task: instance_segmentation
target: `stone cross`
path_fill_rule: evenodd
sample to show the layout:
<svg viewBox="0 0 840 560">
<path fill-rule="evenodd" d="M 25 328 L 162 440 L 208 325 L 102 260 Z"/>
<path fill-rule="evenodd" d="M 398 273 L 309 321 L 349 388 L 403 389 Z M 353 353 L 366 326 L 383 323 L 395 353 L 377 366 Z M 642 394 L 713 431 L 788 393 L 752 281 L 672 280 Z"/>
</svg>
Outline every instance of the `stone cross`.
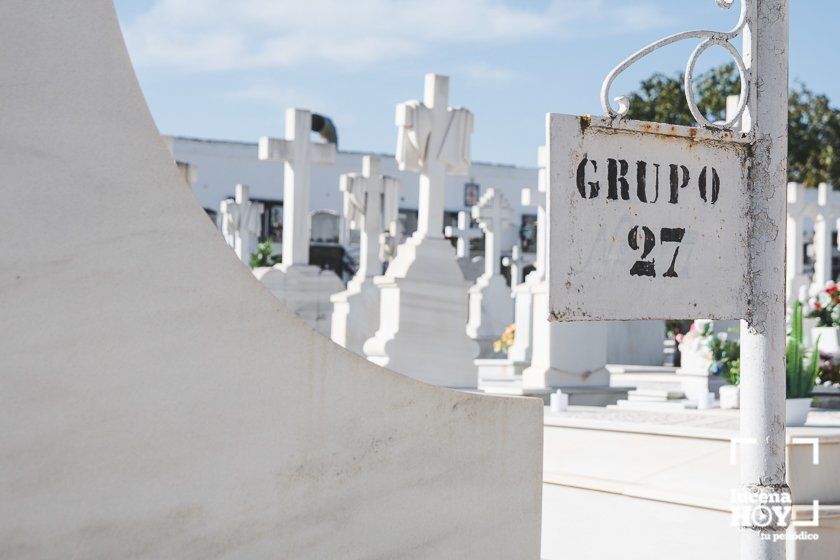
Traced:
<svg viewBox="0 0 840 560">
<path fill-rule="evenodd" d="M 378 157 L 364 156 L 362 164 L 362 173 L 342 174 L 339 187 L 344 194 L 344 214 L 351 228 L 360 230 L 360 253 L 358 274 L 362 276 L 374 276 L 381 273 L 380 255 L 377 245 L 380 235 L 391 227 L 398 217 L 398 200 L 399 182 L 394 178 L 381 175 L 381 161 Z"/>
<path fill-rule="evenodd" d="M 546 202 L 547 180 L 546 173 L 548 162 L 548 151 L 544 145 L 538 149 L 538 184 L 537 189 L 525 188 L 521 190 L 521 205 L 526 206 L 533 206 L 537 208 L 537 233 L 535 269 L 541 278 L 545 278 L 547 243 L 547 231 L 548 227 L 546 209 Z"/>
<path fill-rule="evenodd" d="M 249 197 L 249 186 L 241 184 L 236 185 L 234 198 L 223 200 L 220 204 L 221 223 L 223 236 L 228 244 L 233 248 L 240 260 L 250 266 L 250 257 L 256 251 L 258 237 L 261 232 L 261 217 L 264 211 L 264 204 L 252 202 Z"/>
<path fill-rule="evenodd" d="M 485 232 L 485 271 L 484 276 L 490 277 L 500 274 L 501 246 L 501 236 L 505 228 L 513 227 L 513 212 L 508 202 L 501 192 L 497 192 L 495 188 L 490 188 L 481 197 L 478 204 L 472 207 L 472 217 L 478 222 L 480 227 Z"/>
<path fill-rule="evenodd" d="M 424 102 L 410 101 L 397 105 L 396 123 L 399 128 L 396 158 L 401 170 L 420 171 L 417 236 L 422 237 L 440 237 L 443 231 L 444 197 L 446 174 L 464 175 L 468 172 L 470 161 L 470 140 L 473 127 L 473 116 L 468 110 L 448 107 L 449 77 L 428 73 L 425 78 Z"/>
<path fill-rule="evenodd" d="M 447 238 L 457 238 L 456 245 L 456 254 L 458 258 L 470 259 L 470 240 L 482 237 L 483 234 L 480 229 L 471 227 L 471 221 L 466 212 L 460 211 L 457 217 L 457 227 L 447 226 L 444 230 L 444 236 Z"/>
<path fill-rule="evenodd" d="M 259 141 L 258 157 L 262 161 L 284 161 L 283 228 L 282 251 L 282 262 L 286 265 L 307 265 L 309 261 L 309 198 L 312 163 L 331 163 L 335 161 L 336 149 L 335 144 L 316 143 L 311 141 L 312 123 L 312 113 L 307 110 L 290 108 L 286 110 L 285 139 L 262 137 Z"/>
<path fill-rule="evenodd" d="M 532 263 L 532 260 L 526 257 L 523 254 L 519 245 L 514 245 L 511 250 L 511 255 L 502 259 L 503 264 L 510 267 L 511 289 L 514 289 L 520 283 L 522 270 L 530 264 Z"/>
</svg>

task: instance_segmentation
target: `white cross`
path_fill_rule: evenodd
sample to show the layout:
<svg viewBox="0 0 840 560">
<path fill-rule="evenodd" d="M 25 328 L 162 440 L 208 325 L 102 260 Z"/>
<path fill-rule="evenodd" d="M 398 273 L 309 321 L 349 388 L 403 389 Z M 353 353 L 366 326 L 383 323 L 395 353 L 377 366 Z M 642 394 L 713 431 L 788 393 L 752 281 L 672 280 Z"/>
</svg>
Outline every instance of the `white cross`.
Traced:
<svg viewBox="0 0 840 560">
<path fill-rule="evenodd" d="M 526 206 L 535 206 L 537 210 L 537 233 L 535 269 L 542 279 L 545 275 L 547 244 L 547 223 L 546 204 L 547 178 L 546 173 L 548 161 L 548 151 L 544 145 L 538 149 L 538 184 L 537 189 L 525 188 L 521 190 L 521 205 Z"/>
<path fill-rule="evenodd" d="M 502 264 L 510 268 L 511 285 L 511 289 L 515 288 L 520 283 L 522 270 L 529 265 L 533 263 L 532 259 L 527 257 L 522 253 L 519 245 L 514 245 L 511 250 L 511 256 L 502 258 Z"/>
<path fill-rule="evenodd" d="M 235 189 L 235 198 L 223 200 L 220 204 L 220 210 L 223 235 L 226 241 L 234 250 L 242 262 L 250 265 L 250 257 L 256 250 L 257 241 L 261 230 L 261 216 L 265 210 L 263 204 L 252 202 L 249 197 L 249 186 L 238 184 Z"/>
<path fill-rule="evenodd" d="M 398 127 L 397 160 L 401 170 L 420 171 L 417 237 L 439 237 L 443 229 L 444 199 L 446 174 L 464 175 L 469 171 L 470 157 L 470 139 L 473 127 L 473 116 L 468 110 L 448 107 L 448 77 L 428 73 L 425 78 L 424 102 L 410 101 L 397 105 L 396 122 Z"/>
<path fill-rule="evenodd" d="M 481 197 L 478 204 L 472 207 L 472 217 L 478 222 L 480 228 L 485 232 L 485 271 L 484 276 L 489 277 L 500 274 L 501 246 L 501 236 L 505 228 L 513 227 L 513 213 L 508 202 L 501 192 L 497 192 L 494 188 L 490 188 Z"/>
<path fill-rule="evenodd" d="M 444 230 L 444 236 L 447 238 L 457 238 L 456 245 L 456 254 L 458 258 L 470 259 L 470 240 L 482 237 L 483 233 L 480 229 L 471 227 L 471 220 L 466 212 L 462 211 L 457 214 L 457 227 L 447 226 Z"/>
<path fill-rule="evenodd" d="M 340 180 L 340 188 L 344 195 L 344 214 L 351 228 L 360 230 L 360 257 L 358 274 L 363 277 L 377 275 L 381 273 L 377 243 L 380 235 L 391 227 L 398 217 L 398 200 L 399 182 L 395 179 L 381 174 L 381 161 L 378 157 L 364 156 L 362 163 L 362 173 L 342 174 Z"/>
<path fill-rule="evenodd" d="M 282 262 L 289 265 L 309 263 L 309 198 L 312 163 L 331 163 L 335 161 L 336 148 L 334 144 L 315 143 L 311 141 L 311 128 L 312 116 L 310 111 L 290 108 L 286 110 L 285 139 L 262 137 L 259 141 L 258 157 L 262 161 L 284 161 L 283 229 L 282 248 Z"/>
</svg>

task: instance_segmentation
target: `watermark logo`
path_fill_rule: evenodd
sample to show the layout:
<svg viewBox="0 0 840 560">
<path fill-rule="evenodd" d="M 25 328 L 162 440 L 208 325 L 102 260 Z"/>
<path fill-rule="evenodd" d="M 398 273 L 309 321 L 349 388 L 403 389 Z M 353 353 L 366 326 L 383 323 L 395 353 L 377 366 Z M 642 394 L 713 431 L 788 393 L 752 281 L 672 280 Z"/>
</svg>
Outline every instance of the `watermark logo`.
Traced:
<svg viewBox="0 0 840 560">
<path fill-rule="evenodd" d="M 770 487 L 761 487 L 751 488 L 747 487 L 731 490 L 732 517 L 731 526 L 761 529 L 785 530 L 781 532 L 768 532 L 761 535 L 763 540 L 819 540 L 819 534 L 803 530 L 798 531 L 793 529 L 819 526 L 819 500 L 812 500 L 810 519 L 793 519 L 793 503 L 790 490 L 785 487 L 777 489 Z M 738 445 L 756 445 L 755 438 L 738 438 L 730 440 L 730 464 L 737 465 L 739 456 Z M 812 465 L 820 465 L 819 438 L 792 438 L 792 443 L 813 445 Z"/>
</svg>

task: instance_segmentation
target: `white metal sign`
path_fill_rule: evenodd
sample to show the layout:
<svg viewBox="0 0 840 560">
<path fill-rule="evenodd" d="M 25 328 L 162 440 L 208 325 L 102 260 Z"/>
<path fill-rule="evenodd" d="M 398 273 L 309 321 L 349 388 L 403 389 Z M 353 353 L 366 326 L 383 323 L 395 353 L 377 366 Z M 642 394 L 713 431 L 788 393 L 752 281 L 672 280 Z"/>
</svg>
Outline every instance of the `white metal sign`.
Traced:
<svg viewBox="0 0 840 560">
<path fill-rule="evenodd" d="M 550 248 L 549 277 L 551 316 L 557 320 L 615 320 L 685 318 L 740 319 L 747 316 L 749 287 L 748 236 L 750 224 L 748 183 L 749 139 L 746 134 L 623 120 L 549 114 Z"/>
</svg>

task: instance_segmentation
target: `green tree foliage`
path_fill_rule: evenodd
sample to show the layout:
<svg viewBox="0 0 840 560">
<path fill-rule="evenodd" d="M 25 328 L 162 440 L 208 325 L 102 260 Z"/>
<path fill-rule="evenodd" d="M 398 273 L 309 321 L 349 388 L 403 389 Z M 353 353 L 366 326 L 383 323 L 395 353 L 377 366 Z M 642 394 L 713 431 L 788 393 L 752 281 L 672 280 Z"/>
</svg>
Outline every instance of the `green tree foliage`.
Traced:
<svg viewBox="0 0 840 560">
<path fill-rule="evenodd" d="M 684 91 L 684 73 L 668 76 L 661 73 L 657 73 L 641 82 L 639 89 L 628 96 L 630 103 L 628 117 L 632 119 L 690 126 L 696 125 L 688 106 Z M 740 84 L 737 71 L 733 63 L 711 69 L 695 78 L 695 98 L 700 109 L 710 121 L 722 120 L 725 116 L 727 96 L 740 94 Z"/>
<path fill-rule="evenodd" d="M 831 106 L 828 97 L 814 93 L 801 83 L 797 83 L 790 94 L 789 111 L 789 179 L 813 187 L 823 181 L 840 188 L 840 110 Z M 642 81 L 638 90 L 628 96 L 630 103 L 628 117 L 633 119 L 691 126 L 697 125 L 689 110 L 683 89 L 684 74 L 680 73 L 670 76 L 658 73 Z M 696 77 L 694 82 L 695 96 L 699 108 L 710 121 L 724 120 L 727 96 L 740 94 L 740 83 L 735 65 L 730 63 L 712 69 Z"/>
<path fill-rule="evenodd" d="M 828 98 L 824 95 L 815 94 L 799 82 L 791 92 L 789 106 L 789 157 L 788 170 L 789 180 L 799 182 L 812 187 L 827 181 L 840 189 L 840 110 L 831 106 Z"/>
</svg>

